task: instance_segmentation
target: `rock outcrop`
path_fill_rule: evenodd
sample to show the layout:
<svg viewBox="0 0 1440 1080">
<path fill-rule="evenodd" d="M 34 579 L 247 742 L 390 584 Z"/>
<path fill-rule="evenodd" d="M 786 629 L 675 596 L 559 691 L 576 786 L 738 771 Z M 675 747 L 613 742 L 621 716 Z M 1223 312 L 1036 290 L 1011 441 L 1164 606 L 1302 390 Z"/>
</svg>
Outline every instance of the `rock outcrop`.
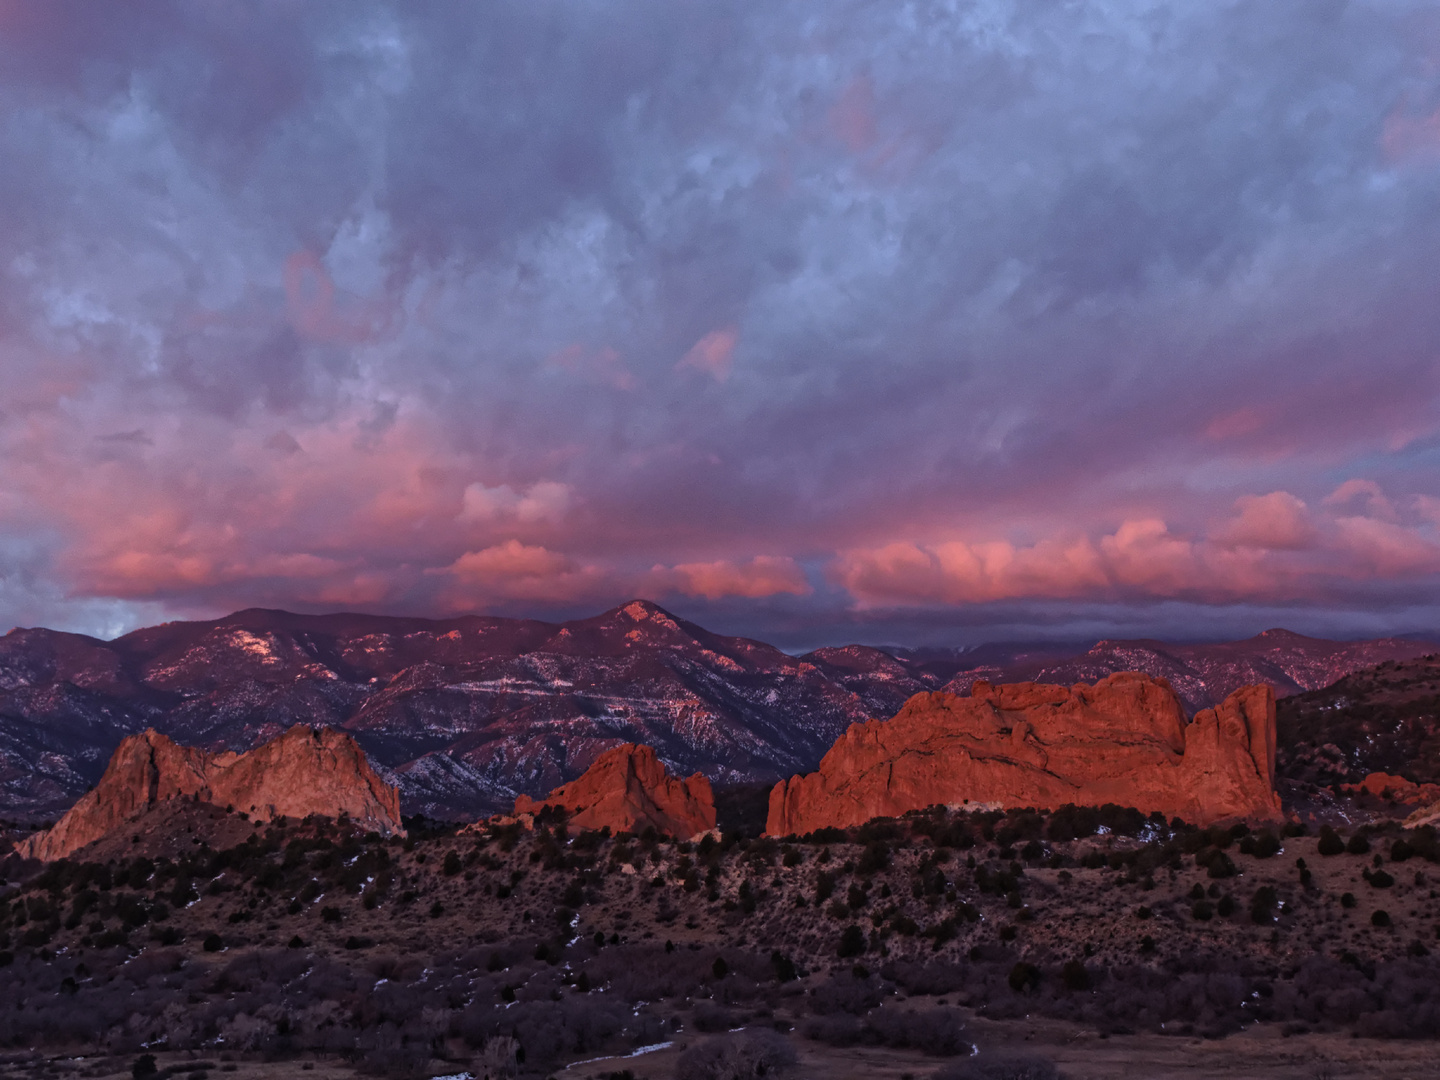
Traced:
<svg viewBox="0 0 1440 1080">
<path fill-rule="evenodd" d="M 659 832 L 685 841 L 716 827 L 716 811 L 710 782 L 699 772 L 682 781 L 670 776 L 650 746 L 625 744 L 604 751 L 579 778 L 553 790 L 544 800 L 535 800 L 523 795 L 516 799 L 515 815 L 534 814 L 547 806 L 564 806 L 574 827 L 589 829 L 609 828 L 613 832 L 641 832 L 651 825 Z"/>
<path fill-rule="evenodd" d="M 1282 815 L 1274 784 L 1276 743 L 1275 698 L 1270 686 L 1245 686 L 1187 724 L 1182 704 L 1167 681 L 1136 673 L 1117 673 L 1092 685 L 1065 686 L 1029 683 L 994 686 L 977 681 L 969 698 L 942 692 L 916 694 L 892 720 L 853 724 L 822 759 L 819 771 L 780 782 L 771 792 L 767 828 L 769 835 L 803 834 L 827 826 L 844 827 L 933 805 L 972 803 L 1053 809 L 1065 804 L 1118 804 L 1202 824 L 1233 818 L 1276 820 Z"/>
<path fill-rule="evenodd" d="M 1382 772 L 1370 772 L 1360 783 L 1343 785 L 1343 790 L 1353 795 L 1365 794 L 1404 804 L 1428 804 L 1440 802 L 1440 785 L 1427 783 L 1418 784 L 1403 777 Z"/>
<path fill-rule="evenodd" d="M 303 818 L 312 814 L 334 817 L 345 815 L 363 829 L 402 835 L 398 791 L 375 774 L 359 745 L 346 733 L 297 725 L 278 737 L 246 753 L 210 754 L 201 749 L 182 746 L 151 729 L 127 738 L 118 746 L 101 780 L 50 829 L 26 839 L 16 849 L 22 857 L 52 861 L 70 855 L 160 803 L 186 798 L 218 805 L 266 822 L 279 817 Z"/>
</svg>

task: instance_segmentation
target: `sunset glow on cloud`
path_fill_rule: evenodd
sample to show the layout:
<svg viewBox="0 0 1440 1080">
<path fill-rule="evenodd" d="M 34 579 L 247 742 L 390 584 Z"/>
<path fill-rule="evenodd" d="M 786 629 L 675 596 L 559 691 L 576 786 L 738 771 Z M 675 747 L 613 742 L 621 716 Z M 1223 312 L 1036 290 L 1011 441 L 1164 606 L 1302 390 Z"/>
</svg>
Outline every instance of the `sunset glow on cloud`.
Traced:
<svg viewBox="0 0 1440 1080">
<path fill-rule="evenodd" d="M 1247 634 L 1275 624 L 1335 635 L 1440 629 L 1440 309 L 1434 253 L 1440 243 L 1440 18 L 1423 2 L 1147 6 L 884 3 L 423 5 L 347 0 L 263 5 L 243 19 L 228 5 L 119 0 L 99 6 L 53 0 L 0 23 L 0 623 L 114 633 L 160 619 L 217 615 L 239 607 L 570 616 L 645 595 L 707 625 L 799 646 L 853 640 L 959 644 L 1001 636 Z"/>
</svg>

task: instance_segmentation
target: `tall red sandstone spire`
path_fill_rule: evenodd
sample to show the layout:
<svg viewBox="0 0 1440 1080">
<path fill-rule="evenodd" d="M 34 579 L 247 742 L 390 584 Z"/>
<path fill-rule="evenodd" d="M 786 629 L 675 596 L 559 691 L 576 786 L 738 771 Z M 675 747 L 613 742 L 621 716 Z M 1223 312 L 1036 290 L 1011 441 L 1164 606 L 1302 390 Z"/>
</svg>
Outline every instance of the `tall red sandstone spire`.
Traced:
<svg viewBox="0 0 1440 1080">
<path fill-rule="evenodd" d="M 616 832 L 639 832 L 652 825 L 658 832 L 684 840 L 716 827 L 716 814 L 710 782 L 700 772 L 682 781 L 670 776 L 651 747 L 625 743 L 602 753 L 579 778 L 554 790 L 543 800 L 535 800 L 523 795 L 516 799 L 515 814 L 535 813 L 545 806 L 563 806 L 569 811 L 571 823 L 580 828 L 598 829 L 606 826 Z"/>
<path fill-rule="evenodd" d="M 297 725 L 269 742 L 241 755 L 229 752 L 212 755 L 200 749 L 181 746 L 153 729 L 127 738 L 118 746 L 100 782 L 71 808 L 52 829 L 31 837 L 16 846 L 20 856 L 49 861 L 66 857 L 158 803 L 188 796 L 267 820 L 282 816 L 300 818 L 313 814 L 335 817 L 346 815 L 361 828 L 402 835 L 398 792 L 375 773 L 358 744 L 346 733 Z"/>
</svg>

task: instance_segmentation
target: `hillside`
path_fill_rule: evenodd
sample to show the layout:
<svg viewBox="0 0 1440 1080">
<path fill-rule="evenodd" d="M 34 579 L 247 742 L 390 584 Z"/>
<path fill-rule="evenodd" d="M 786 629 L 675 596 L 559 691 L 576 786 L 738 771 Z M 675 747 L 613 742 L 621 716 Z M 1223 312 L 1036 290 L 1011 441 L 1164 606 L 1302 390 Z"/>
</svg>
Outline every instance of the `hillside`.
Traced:
<svg viewBox="0 0 1440 1080">
<path fill-rule="evenodd" d="M 973 681 L 1093 682 L 1124 669 L 1170 679 L 1190 713 L 1215 704 L 1241 685 L 1268 681 L 1281 696 L 1327 685 L 1356 668 L 1436 651 L 1440 647 L 1393 639 L 1346 644 L 1273 630 L 1239 643 L 1181 646 L 1145 641 L 1103 642 L 1065 661 L 1055 647 L 995 646 L 963 651 L 889 651 L 862 645 L 822 648 L 796 658 L 760 641 L 719 635 L 639 600 L 594 617 L 561 623 L 476 616 L 439 620 L 344 614 L 312 616 L 256 609 L 209 621 L 168 623 L 107 641 L 43 629 L 17 629 L 0 638 L 0 816 L 32 820 L 59 815 L 96 782 L 121 739 L 151 727 L 185 745 L 244 752 L 296 725 L 329 726 L 352 733 L 384 776 L 399 786 L 405 813 L 464 819 L 510 808 L 518 794 L 537 796 L 578 777 L 604 749 L 629 742 L 651 745 L 675 775 L 703 772 L 716 786 L 767 783 L 812 769 L 850 723 L 891 717 L 916 693 L 946 688 L 966 695 Z"/>
<path fill-rule="evenodd" d="M 1360 782 L 1369 772 L 1384 772 L 1420 783 L 1440 783 L 1440 665 L 1440 655 L 1432 654 L 1404 661 L 1389 661 L 1348 674 L 1325 688 L 1289 698 L 1278 705 L 1277 720 L 1280 751 L 1277 761 L 1279 774 L 1294 781 L 1323 785 Z"/>
</svg>

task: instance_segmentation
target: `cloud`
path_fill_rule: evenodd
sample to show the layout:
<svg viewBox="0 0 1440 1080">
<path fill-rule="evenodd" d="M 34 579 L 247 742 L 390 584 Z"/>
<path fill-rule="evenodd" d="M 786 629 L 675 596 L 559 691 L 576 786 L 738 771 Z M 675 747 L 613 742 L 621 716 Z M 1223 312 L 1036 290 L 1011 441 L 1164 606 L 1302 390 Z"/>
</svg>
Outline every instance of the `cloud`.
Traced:
<svg viewBox="0 0 1440 1080">
<path fill-rule="evenodd" d="M 451 606 L 461 609 L 492 599 L 516 599 L 550 601 L 579 599 L 594 588 L 594 572 L 578 566 L 566 556 L 539 546 L 526 545 L 512 539 L 498 545 L 463 554 L 447 569 L 464 592 L 451 599 Z"/>
<path fill-rule="evenodd" d="M 478 482 L 467 485 L 463 492 L 461 509 L 458 520 L 465 523 L 491 522 L 510 519 L 523 523 L 558 523 L 563 519 L 570 505 L 571 491 L 567 484 L 551 481 L 541 481 L 531 486 L 522 494 L 505 484 L 490 488 Z"/>
<path fill-rule="evenodd" d="M 1344 508 L 1354 506 L 1358 501 L 1362 506 L 1365 516 L 1391 521 L 1395 519 L 1395 509 L 1378 484 L 1372 480 L 1357 478 L 1346 481 L 1325 497 L 1322 502 L 1324 506 L 1332 508 Z"/>
<path fill-rule="evenodd" d="M 1440 540 L 1428 523 L 1401 524 L 1371 517 L 1332 515 L 1316 520 L 1291 493 L 1281 491 L 1237 499 L 1235 516 L 1220 523 L 1212 535 L 1179 536 L 1160 518 L 1134 518 L 1093 539 L 1082 534 L 1049 538 L 1024 547 L 1004 541 L 975 542 L 949 541 L 925 545 L 904 541 L 841 552 L 829 570 L 861 607 L 962 605 L 1024 599 L 1105 601 L 1182 599 L 1192 603 L 1283 602 L 1336 596 L 1352 581 L 1405 582 L 1440 575 Z M 1352 491 L 1389 505 L 1379 486 L 1369 483 Z"/>
<path fill-rule="evenodd" d="M 814 592 L 800 566 L 790 557 L 758 556 L 746 562 L 720 561 L 682 564 L 669 568 L 658 566 L 653 568 L 647 585 L 663 591 L 712 600 L 733 597 L 754 599 L 783 595 L 805 596 Z"/>
<path fill-rule="evenodd" d="M 738 331 L 734 327 L 711 331 L 694 344 L 676 365 L 677 370 L 693 370 L 709 375 L 718 382 L 725 382 L 730 376 L 734 350 L 738 339 Z"/>
<path fill-rule="evenodd" d="M 1433 440 L 1440 434 L 1440 308 L 1433 301 L 1436 69 L 1420 3 L 1276 1 L 1246 11 L 1190 4 L 1157 22 L 1137 5 L 918 6 L 902 21 L 884 1 L 572 6 L 559 21 L 545 5 L 418 5 L 379 0 L 263 4 L 245 20 L 220 3 L 53 0 L 11 8 L 0 49 L 0 552 L 26 552 L 0 590 L 0 618 L 96 629 L 251 605 L 572 614 L 653 581 L 700 622 L 713 613 L 751 634 L 945 633 L 1005 604 L 1018 634 L 1092 616 L 1159 634 L 1216 626 L 1256 595 L 1325 624 L 1435 621 Z M 502 556 L 548 569 L 482 574 Z"/>
<path fill-rule="evenodd" d="M 1272 550 L 1295 550 L 1304 549 L 1314 543 L 1317 534 L 1305 503 L 1288 492 L 1278 491 L 1260 496 L 1247 495 L 1235 500 L 1236 517 L 1221 525 L 1214 537 L 1218 543 L 1236 547 L 1251 547 Z"/>
<path fill-rule="evenodd" d="M 591 349 L 579 343 L 571 343 L 553 354 L 545 361 L 548 365 L 580 375 L 625 391 L 635 390 L 637 384 L 634 376 L 628 369 L 618 351 L 608 346 L 597 349 Z"/>
</svg>

